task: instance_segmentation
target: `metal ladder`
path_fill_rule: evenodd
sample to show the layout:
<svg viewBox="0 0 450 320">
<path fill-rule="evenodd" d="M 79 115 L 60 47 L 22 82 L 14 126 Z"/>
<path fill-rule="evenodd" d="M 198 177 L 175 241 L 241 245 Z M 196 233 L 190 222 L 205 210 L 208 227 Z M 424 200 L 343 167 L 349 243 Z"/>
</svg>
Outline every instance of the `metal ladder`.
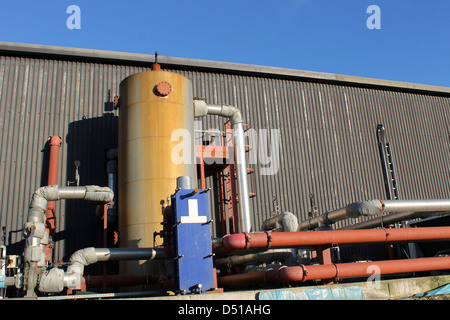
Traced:
<svg viewBox="0 0 450 320">
<path fill-rule="evenodd" d="M 390 174 L 390 177 L 392 185 L 391 190 L 393 194 L 392 195 L 392 196 L 394 200 L 398 200 L 399 199 L 397 183 L 394 167 L 393 159 L 391 150 L 389 142 L 386 142 L 385 147 L 386 147 L 386 151 L 388 170 Z"/>
<path fill-rule="evenodd" d="M 387 199 L 392 200 L 399 200 L 398 186 L 395 171 L 394 164 L 390 142 L 386 142 L 385 127 L 381 124 L 377 124 L 377 137 L 381 163 L 382 165 L 383 175 Z"/>
</svg>

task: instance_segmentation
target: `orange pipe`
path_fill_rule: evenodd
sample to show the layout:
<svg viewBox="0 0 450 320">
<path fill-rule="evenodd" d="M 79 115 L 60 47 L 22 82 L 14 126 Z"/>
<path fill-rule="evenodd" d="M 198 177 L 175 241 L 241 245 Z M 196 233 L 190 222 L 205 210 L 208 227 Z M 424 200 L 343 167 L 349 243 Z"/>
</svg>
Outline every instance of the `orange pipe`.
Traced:
<svg viewBox="0 0 450 320">
<path fill-rule="evenodd" d="M 270 232 L 233 234 L 224 236 L 220 241 L 213 244 L 213 250 L 218 253 L 231 251 L 235 249 L 265 248 L 308 247 L 322 245 L 345 244 L 375 243 L 392 242 L 411 242 L 429 240 L 450 240 L 450 227 L 427 227 L 423 228 L 382 229 L 356 230 L 313 231 L 287 232 Z"/>
<path fill-rule="evenodd" d="M 245 285 L 257 283 L 278 283 L 301 282 L 309 280 L 330 279 L 337 279 L 357 277 L 370 277 L 376 272 L 381 275 L 388 274 L 431 271 L 436 270 L 445 270 L 450 269 L 450 257 L 439 257 L 435 258 L 429 258 L 409 259 L 367 262 L 320 265 L 315 265 L 287 267 L 281 267 L 281 268 L 222 277 L 218 278 L 218 286 L 223 287 Z"/>
<path fill-rule="evenodd" d="M 59 157 L 59 151 L 61 144 L 62 139 L 57 136 L 52 136 L 49 143 L 50 149 L 49 157 L 48 178 L 47 185 L 51 186 L 57 184 L 58 163 Z M 47 216 L 47 220 L 50 226 L 51 230 L 55 230 L 55 224 L 56 218 L 54 214 L 55 210 L 55 201 L 48 201 L 47 206 L 46 214 Z"/>
</svg>

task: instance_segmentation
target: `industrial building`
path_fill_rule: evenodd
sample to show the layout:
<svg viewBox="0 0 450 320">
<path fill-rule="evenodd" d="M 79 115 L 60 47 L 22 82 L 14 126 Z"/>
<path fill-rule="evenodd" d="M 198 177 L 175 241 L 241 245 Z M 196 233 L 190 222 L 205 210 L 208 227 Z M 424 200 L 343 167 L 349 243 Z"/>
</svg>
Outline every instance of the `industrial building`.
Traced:
<svg viewBox="0 0 450 320">
<path fill-rule="evenodd" d="M 0 42 L 0 223 L 2 235 L 1 293 L 5 297 L 71 296 L 81 292 L 118 292 L 157 296 L 222 292 L 256 287 L 273 288 L 288 283 L 298 287 L 310 281 L 338 284 L 343 279 L 367 278 L 366 271 L 356 272 L 355 261 L 363 269 L 377 262 L 384 276 L 391 277 L 450 271 L 449 246 L 450 224 L 450 88 L 308 71 L 141 54 Z"/>
</svg>

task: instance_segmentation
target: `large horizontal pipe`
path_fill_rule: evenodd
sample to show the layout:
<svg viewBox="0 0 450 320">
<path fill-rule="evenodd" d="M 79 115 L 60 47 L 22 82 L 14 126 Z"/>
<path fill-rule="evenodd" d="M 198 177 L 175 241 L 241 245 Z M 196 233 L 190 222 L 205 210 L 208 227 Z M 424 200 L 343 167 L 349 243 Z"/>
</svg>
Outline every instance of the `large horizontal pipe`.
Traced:
<svg viewBox="0 0 450 320">
<path fill-rule="evenodd" d="M 95 248 L 95 253 L 97 257 L 98 261 L 106 261 L 129 260 L 162 260 L 169 259 L 164 250 L 165 249 L 143 248 Z"/>
<path fill-rule="evenodd" d="M 450 212 L 450 199 L 429 199 L 425 200 L 370 200 L 352 203 L 343 208 L 327 212 L 319 216 L 308 219 L 299 223 L 298 231 L 312 230 L 323 224 L 330 225 L 338 221 L 350 218 L 357 218 L 361 216 L 373 216 L 380 215 L 384 213 L 413 212 Z"/>
<path fill-rule="evenodd" d="M 287 267 L 227 276 L 219 277 L 218 282 L 219 287 L 229 287 L 253 284 L 258 283 L 278 283 L 301 282 L 312 280 L 338 279 L 358 277 L 367 277 L 371 276 L 376 272 L 381 275 L 402 273 L 431 271 L 438 270 L 446 270 L 450 269 L 450 257 L 440 257 L 436 258 L 430 258 L 408 259 L 366 262 L 335 264 L 319 265 L 314 265 Z"/>
<path fill-rule="evenodd" d="M 278 232 L 273 232 L 247 233 L 226 235 L 220 240 L 213 244 L 213 250 L 218 253 L 223 252 L 229 252 L 236 249 L 265 248 L 310 247 L 320 245 L 343 244 L 377 243 L 386 242 L 409 242 L 433 240 L 450 240 L 450 227 L 429 227 L 425 228 L 378 229 L 368 230 L 344 230 L 322 231 Z"/>
<path fill-rule="evenodd" d="M 409 220 L 414 219 L 420 219 L 448 214 L 448 212 L 400 212 L 398 213 L 394 213 L 387 215 L 381 216 L 370 220 L 364 221 L 341 228 L 339 230 L 369 229 L 381 227 L 386 227 L 401 221 Z"/>
</svg>

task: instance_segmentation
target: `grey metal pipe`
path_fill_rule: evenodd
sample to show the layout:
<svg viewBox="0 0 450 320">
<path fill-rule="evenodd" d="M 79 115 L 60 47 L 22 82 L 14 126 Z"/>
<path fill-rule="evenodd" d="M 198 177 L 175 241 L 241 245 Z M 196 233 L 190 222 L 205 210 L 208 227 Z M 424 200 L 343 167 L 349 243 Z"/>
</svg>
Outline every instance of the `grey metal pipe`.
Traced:
<svg viewBox="0 0 450 320">
<path fill-rule="evenodd" d="M 450 199 L 424 199 L 422 200 L 383 200 L 383 212 L 392 212 L 390 213 L 399 212 L 404 212 L 408 211 L 413 212 L 431 212 L 446 211 L 450 211 Z"/>
<path fill-rule="evenodd" d="M 248 254 L 244 255 L 236 255 L 223 258 L 219 258 L 214 261 L 215 267 L 220 268 L 229 265 L 259 264 L 273 261 L 277 261 L 284 262 L 287 260 L 292 258 L 292 253 L 291 249 L 273 249 L 265 252 Z"/>
<path fill-rule="evenodd" d="M 192 184 L 191 177 L 189 176 L 179 176 L 181 177 L 177 177 L 177 188 L 180 189 L 190 189 L 192 188 Z"/>
<path fill-rule="evenodd" d="M 310 218 L 306 220 L 300 222 L 297 231 L 302 231 L 315 229 L 316 228 L 322 224 L 328 225 L 333 224 L 333 223 L 347 218 L 347 213 L 346 208 L 340 208 L 340 209 L 329 211 L 319 216 Z"/>
<path fill-rule="evenodd" d="M 400 212 L 398 213 L 394 213 L 387 215 L 381 216 L 371 220 L 365 221 L 341 228 L 338 230 L 347 230 L 366 229 L 370 229 L 380 227 L 384 227 L 398 222 L 403 221 L 414 219 L 419 219 L 448 214 L 448 212 Z"/>
<path fill-rule="evenodd" d="M 233 106 L 225 105 L 209 105 L 203 100 L 194 100 L 194 116 L 199 117 L 206 116 L 207 114 L 225 117 L 230 119 L 234 132 L 236 167 L 238 182 L 239 205 L 240 213 L 239 219 L 240 223 L 240 232 L 251 232 L 250 201 L 247 174 L 247 167 L 245 155 L 245 139 L 243 125 L 242 115 L 239 109 Z"/>
<path fill-rule="evenodd" d="M 341 220 L 349 218 L 357 218 L 361 216 L 373 216 L 380 215 L 384 213 L 415 212 L 450 212 L 450 199 L 427 199 L 425 200 L 370 200 L 352 203 L 343 208 L 327 212 L 319 216 L 303 221 L 299 224 L 298 231 L 310 230 L 318 227 L 321 223 L 329 225 Z"/>
<path fill-rule="evenodd" d="M 233 126 L 235 130 L 234 132 L 235 140 L 235 152 L 236 164 L 238 183 L 238 190 L 239 200 L 238 202 L 241 214 L 239 217 L 240 223 L 241 232 L 251 232 L 250 204 L 249 191 L 247 179 L 247 168 L 245 156 L 245 147 L 244 132 L 242 123 L 238 123 Z"/>
<path fill-rule="evenodd" d="M 145 248 L 96 248 L 95 251 L 98 261 L 107 261 L 130 260 L 165 260 L 169 259 L 169 258 L 163 249 Z"/>
</svg>

